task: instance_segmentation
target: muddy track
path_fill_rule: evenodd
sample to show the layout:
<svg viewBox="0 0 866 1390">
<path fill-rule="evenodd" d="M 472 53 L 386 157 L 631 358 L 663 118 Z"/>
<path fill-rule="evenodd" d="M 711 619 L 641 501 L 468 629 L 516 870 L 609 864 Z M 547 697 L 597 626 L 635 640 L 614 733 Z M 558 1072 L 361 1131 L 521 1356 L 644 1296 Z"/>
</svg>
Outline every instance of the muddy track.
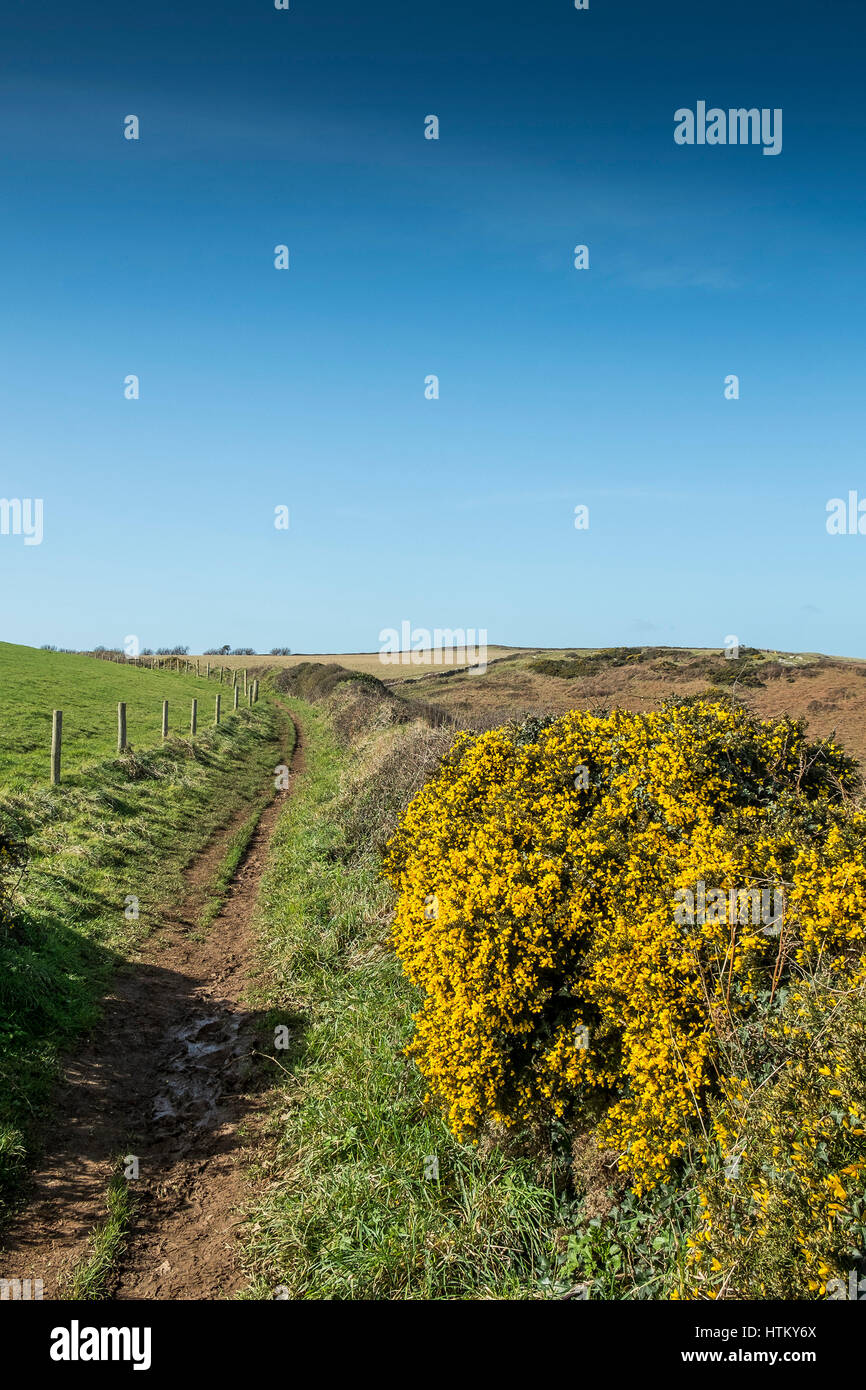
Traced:
<svg viewBox="0 0 866 1390">
<path fill-rule="evenodd" d="M 137 1157 L 139 1177 L 129 1183 L 136 1204 L 130 1236 L 106 1292 L 109 1299 L 207 1299 L 232 1297 L 244 1284 L 235 1232 L 239 1208 L 248 1192 L 242 1158 L 263 1108 L 267 1077 L 256 1063 L 255 1017 L 243 1005 L 256 958 L 251 922 L 271 834 L 304 757 L 298 732 L 289 788 L 267 804 L 218 915 L 203 933 L 197 930 L 198 917 L 232 834 L 249 817 L 246 811 L 208 845 L 186 874 L 187 891 L 180 907 L 166 914 L 141 951 L 119 971 L 99 1026 L 68 1066 L 56 1093 L 29 1202 L 3 1235 L 3 1265 L 8 1277 L 43 1278 L 45 1299 L 62 1296 L 63 1280 L 71 1265 L 88 1251 L 88 1234 L 106 1218 L 105 1199 L 114 1159 L 124 1154 Z"/>
</svg>

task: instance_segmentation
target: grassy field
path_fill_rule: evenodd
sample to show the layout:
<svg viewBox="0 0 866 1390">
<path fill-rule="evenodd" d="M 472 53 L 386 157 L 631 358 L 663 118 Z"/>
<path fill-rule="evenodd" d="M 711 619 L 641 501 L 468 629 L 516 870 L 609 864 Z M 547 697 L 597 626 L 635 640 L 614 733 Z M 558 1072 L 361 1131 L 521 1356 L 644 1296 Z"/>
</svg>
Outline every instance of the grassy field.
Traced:
<svg viewBox="0 0 866 1390">
<path fill-rule="evenodd" d="M 0 939 L 0 1210 L 10 1200 L 32 1150 L 35 1127 L 63 1052 L 98 1016 L 99 1003 L 117 966 L 131 955 L 159 921 L 163 906 L 181 902 L 185 888 L 184 871 L 217 831 L 244 819 L 226 850 L 233 867 L 240 843 L 273 792 L 272 770 L 283 752 L 285 732 L 280 714 L 267 698 L 226 718 L 217 729 L 206 720 L 194 744 L 186 737 L 159 738 L 158 712 L 164 694 L 181 710 L 191 694 L 212 695 L 203 682 L 135 671 L 92 660 L 4 646 L 5 671 L 15 674 L 14 701 L 4 678 L 4 711 L 14 704 L 18 729 L 38 732 L 44 725 L 43 703 L 63 705 L 71 726 L 79 729 L 78 763 L 59 787 L 50 786 L 43 775 L 27 775 L 35 761 L 42 770 L 48 758 L 9 745 L 4 715 L 5 784 L 0 790 L 0 822 L 25 839 L 30 863 L 16 894 L 15 926 Z M 114 745 L 112 701 L 127 698 L 134 752 L 105 758 Z M 225 865 L 218 868 L 202 918 L 207 921 L 224 893 Z M 155 709 L 157 738 L 136 739 L 136 723 Z M 137 918 L 127 916 L 130 897 L 137 899 Z"/>
<path fill-rule="evenodd" d="M 117 746 L 117 703 L 126 702 L 128 743 L 136 750 L 150 749 L 161 744 L 162 701 L 169 701 L 169 735 L 183 738 L 189 734 L 191 699 L 198 698 L 198 726 L 203 729 L 213 722 L 216 693 L 221 689 L 218 681 L 164 671 L 153 671 L 72 654 L 50 652 L 0 642 L 0 789 L 22 790 L 49 782 L 52 710 L 63 710 L 63 781 L 78 786 L 83 764 L 112 756 Z M 222 715 L 231 708 L 231 687 L 222 685 Z"/>
</svg>

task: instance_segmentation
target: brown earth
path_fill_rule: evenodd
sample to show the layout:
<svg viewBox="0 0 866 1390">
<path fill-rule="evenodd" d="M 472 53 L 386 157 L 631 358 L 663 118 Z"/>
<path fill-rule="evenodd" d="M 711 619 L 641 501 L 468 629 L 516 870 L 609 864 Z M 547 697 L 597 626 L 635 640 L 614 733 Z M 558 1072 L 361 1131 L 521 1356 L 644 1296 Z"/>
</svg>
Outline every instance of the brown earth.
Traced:
<svg viewBox="0 0 866 1390">
<path fill-rule="evenodd" d="M 231 837 L 250 814 L 247 810 L 209 844 L 186 875 L 187 894 L 118 975 L 97 1030 L 72 1061 L 55 1096 L 43 1141 L 44 1159 L 35 1172 L 31 1200 L 5 1231 L 3 1267 L 8 1278 L 43 1278 L 45 1299 L 62 1297 L 70 1267 L 88 1252 L 88 1236 L 106 1217 L 106 1191 L 119 1156 L 135 1155 L 140 1175 L 129 1183 L 135 1204 L 130 1235 L 106 1291 L 108 1298 L 179 1300 L 232 1297 L 244 1284 L 235 1232 L 236 1214 L 248 1189 L 242 1157 L 264 1106 L 262 1067 L 256 1065 L 256 1017 L 243 1003 L 256 958 L 251 922 L 271 833 L 304 758 L 298 735 L 288 792 L 278 792 L 265 808 L 219 914 L 202 933 L 197 922 Z"/>
</svg>

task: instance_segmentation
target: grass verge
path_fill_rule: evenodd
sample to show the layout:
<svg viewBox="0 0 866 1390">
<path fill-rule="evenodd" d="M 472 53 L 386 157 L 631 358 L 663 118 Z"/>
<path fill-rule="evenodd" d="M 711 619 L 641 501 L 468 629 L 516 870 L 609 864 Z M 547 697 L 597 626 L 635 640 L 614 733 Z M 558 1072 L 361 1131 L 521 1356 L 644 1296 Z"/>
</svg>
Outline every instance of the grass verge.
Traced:
<svg viewBox="0 0 866 1390">
<path fill-rule="evenodd" d="M 271 1009 L 270 1022 L 290 1026 L 290 1045 L 274 1055 L 274 1098 L 260 1174 L 266 1191 L 249 1218 L 247 1250 L 252 1281 L 246 1297 L 271 1299 L 282 1285 L 292 1299 L 470 1299 L 566 1296 L 573 1284 L 565 1225 L 569 1198 L 555 1154 L 524 1151 L 518 1141 L 463 1146 L 454 1140 L 437 1111 L 425 1103 L 423 1079 L 403 1055 L 419 1000 L 387 945 L 391 892 L 380 878 L 378 848 L 368 834 L 347 839 L 346 784 L 354 774 L 322 708 L 289 701 L 303 725 L 306 764 L 275 833 L 260 895 L 259 924 L 268 968 L 259 981 L 258 1006 Z M 406 729 L 378 730 L 373 744 L 352 760 L 398 754 Z"/>
</svg>

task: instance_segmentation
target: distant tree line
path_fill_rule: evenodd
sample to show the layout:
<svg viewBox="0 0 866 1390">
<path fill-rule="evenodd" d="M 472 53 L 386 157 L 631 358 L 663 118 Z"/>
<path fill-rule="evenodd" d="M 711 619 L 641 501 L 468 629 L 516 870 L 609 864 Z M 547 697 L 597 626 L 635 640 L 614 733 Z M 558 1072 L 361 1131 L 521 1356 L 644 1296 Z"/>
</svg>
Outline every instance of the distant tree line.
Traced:
<svg viewBox="0 0 866 1390">
<path fill-rule="evenodd" d="M 172 646 L 160 646 L 155 649 L 144 646 L 139 653 L 143 656 L 161 655 L 184 656 L 189 654 L 191 648 L 187 645 L 176 645 Z M 204 655 L 246 655 L 256 655 L 255 649 L 249 646 L 231 647 L 229 643 L 222 646 L 205 649 Z M 54 644 L 46 643 L 40 645 L 40 650 L 55 652 L 59 651 L 74 654 L 81 654 L 83 649 L 61 648 Z M 117 646 L 110 647 L 103 644 L 98 644 L 91 649 L 96 654 L 123 654 L 121 648 Z M 287 656 L 291 654 L 290 647 L 275 647 L 270 650 L 271 655 Z"/>
</svg>

